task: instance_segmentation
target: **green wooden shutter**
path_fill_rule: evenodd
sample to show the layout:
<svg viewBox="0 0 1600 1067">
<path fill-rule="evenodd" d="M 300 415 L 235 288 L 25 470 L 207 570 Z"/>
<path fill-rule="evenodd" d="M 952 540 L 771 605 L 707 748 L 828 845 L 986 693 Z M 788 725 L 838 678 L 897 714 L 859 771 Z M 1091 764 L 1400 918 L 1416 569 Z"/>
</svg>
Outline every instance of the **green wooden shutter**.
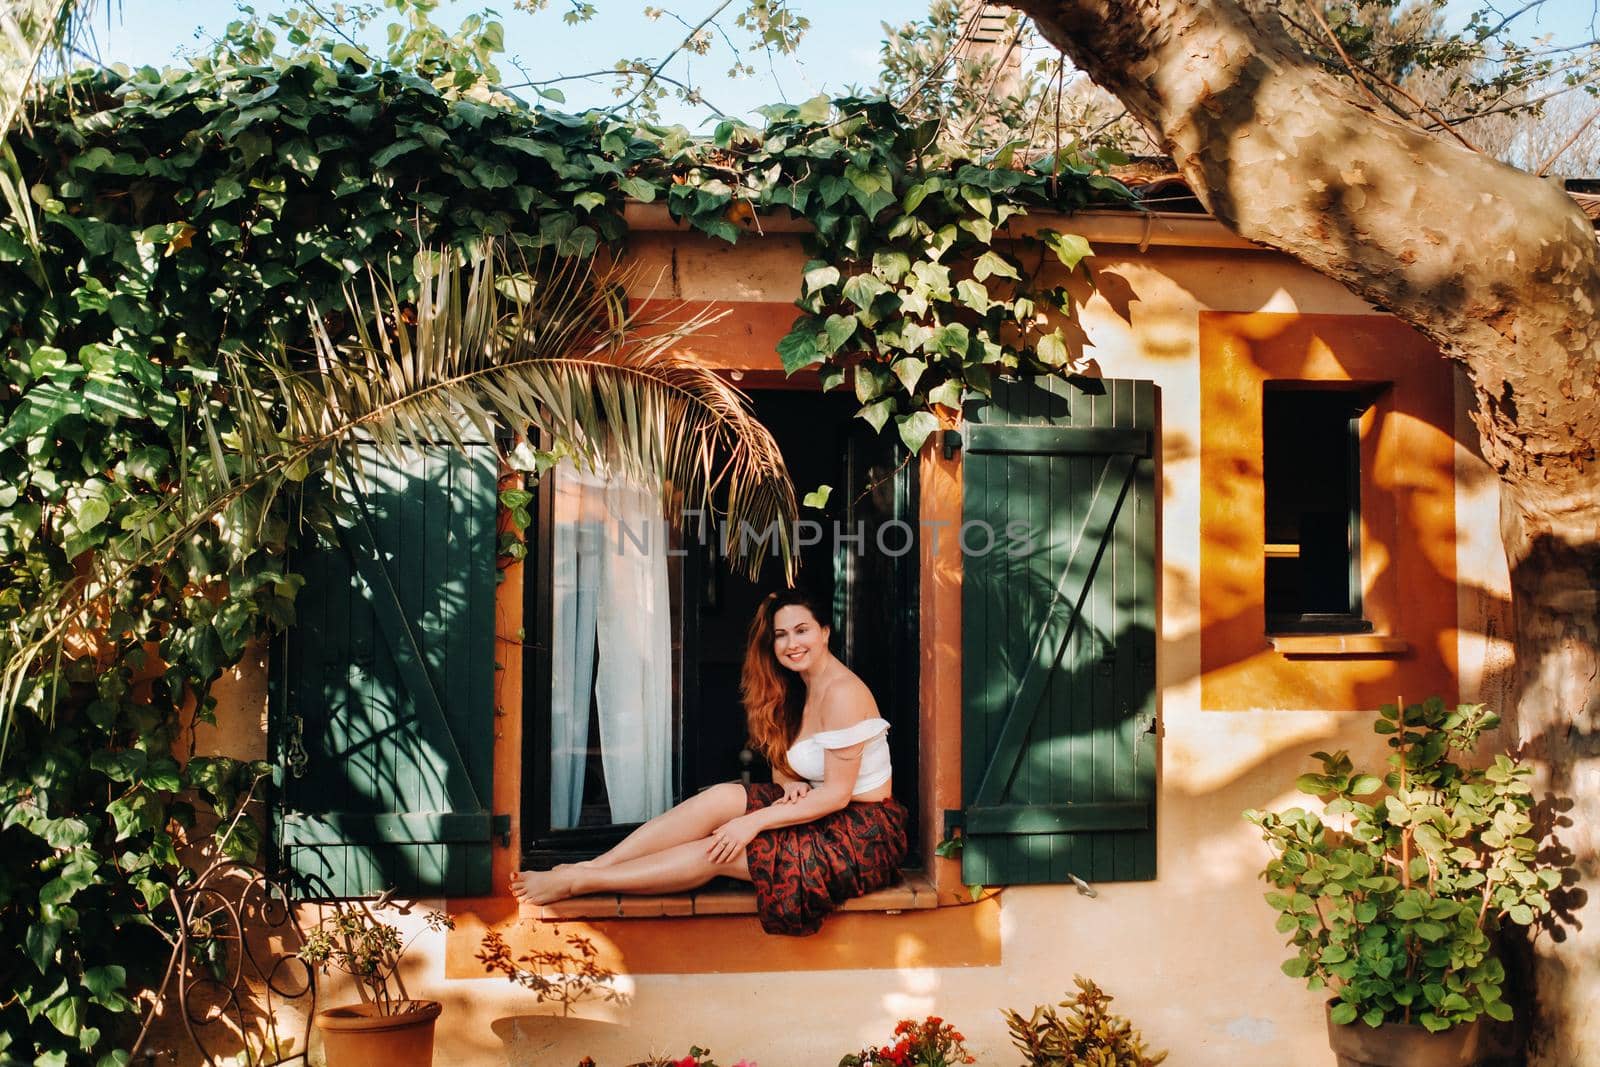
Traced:
<svg viewBox="0 0 1600 1067">
<path fill-rule="evenodd" d="M 983 885 L 1150 879 L 1155 877 L 1155 494 L 1152 450 L 1155 437 L 1155 394 L 1152 382 L 1040 379 L 996 384 L 992 400 L 969 405 L 963 437 L 963 880 Z M 995 550 L 983 552 L 986 528 L 996 532 Z"/>
<path fill-rule="evenodd" d="M 400 468 L 368 451 L 339 544 L 304 552 L 295 563 L 307 580 L 297 599 L 296 624 L 274 647 L 272 702 L 278 801 L 274 829 L 280 861 L 307 896 L 365 897 L 393 887 L 401 896 L 489 894 L 492 833 L 502 828 L 491 815 L 496 565 L 497 463 L 492 447 L 473 444 L 467 454 L 440 445 L 417 452 Z"/>
</svg>

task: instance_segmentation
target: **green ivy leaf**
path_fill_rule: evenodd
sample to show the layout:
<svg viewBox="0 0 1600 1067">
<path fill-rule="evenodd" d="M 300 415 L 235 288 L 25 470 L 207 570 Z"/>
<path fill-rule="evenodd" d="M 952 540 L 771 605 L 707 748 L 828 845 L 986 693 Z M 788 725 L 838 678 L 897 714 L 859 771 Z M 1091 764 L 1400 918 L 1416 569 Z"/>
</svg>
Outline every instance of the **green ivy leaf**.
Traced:
<svg viewBox="0 0 1600 1067">
<path fill-rule="evenodd" d="M 373 155 L 370 161 L 372 168 L 381 169 L 386 167 L 395 160 L 408 153 L 422 147 L 422 141 L 411 138 L 406 138 L 397 141 L 380 150 Z"/>
<path fill-rule="evenodd" d="M 49 974 L 51 966 L 54 960 L 63 930 L 63 926 L 59 921 L 35 922 L 29 926 L 24 937 L 24 950 L 41 974 Z"/>
<path fill-rule="evenodd" d="M 831 265 L 808 266 L 803 274 L 804 292 L 808 294 L 817 292 L 838 283 L 841 277 L 839 269 Z"/>
<path fill-rule="evenodd" d="M 989 251 L 980 256 L 973 267 L 973 275 L 977 280 L 982 281 L 992 276 L 1002 277 L 1017 280 L 1019 276 L 1015 268 L 1000 253 L 993 251 Z"/>
<path fill-rule="evenodd" d="M 907 415 L 897 416 L 896 420 L 902 442 L 911 454 L 917 454 L 929 436 L 939 429 L 938 419 L 928 411 L 916 411 Z"/>
<path fill-rule="evenodd" d="M 314 178 L 321 164 L 321 158 L 310 143 L 303 139 L 295 139 L 279 148 L 278 155 L 295 170 L 309 179 Z"/>
<path fill-rule="evenodd" d="M 888 286 L 880 279 L 870 273 L 853 275 L 843 286 L 843 296 L 864 311 L 869 311 L 873 302 L 877 297 L 889 292 Z"/>
<path fill-rule="evenodd" d="M 805 495 L 802 501 L 802 506 L 817 509 L 822 509 L 826 507 L 831 493 L 831 485 L 819 485 L 818 487 Z"/>
<path fill-rule="evenodd" d="M 77 1037 L 83 1026 L 85 1006 L 84 998 L 76 995 L 70 995 L 58 999 L 45 1009 L 44 1015 L 59 1032 L 69 1037 Z"/>
<path fill-rule="evenodd" d="M 818 346 L 818 328 L 815 320 L 807 318 L 799 321 L 791 329 L 777 344 L 776 348 L 786 373 L 790 374 L 821 361 L 824 357 Z"/>
<path fill-rule="evenodd" d="M 953 379 L 949 379 L 939 384 L 929 391 L 928 396 L 929 403 L 959 410 L 963 400 L 961 383 Z"/>
<path fill-rule="evenodd" d="M 642 178 L 636 177 L 624 177 L 618 181 L 618 189 L 624 194 L 643 203 L 650 203 L 654 201 L 657 195 L 655 187 L 650 183 Z"/>
<path fill-rule="evenodd" d="M 39 903 L 44 906 L 56 906 L 67 902 L 78 892 L 94 882 L 97 868 L 93 861 L 87 859 L 75 858 L 67 864 L 62 873 L 42 886 L 39 892 Z"/>
<path fill-rule="evenodd" d="M 126 968 L 115 964 L 86 968 L 83 977 L 83 984 L 91 993 L 96 1002 L 104 1003 L 117 997 L 126 984 Z"/>
<path fill-rule="evenodd" d="M 819 351 L 824 355 L 831 355 L 839 350 L 856 332 L 858 321 L 855 316 L 834 314 L 828 316 L 823 325 L 823 332 L 819 342 Z"/>
<path fill-rule="evenodd" d="M 961 303 L 980 314 L 986 314 L 991 304 L 987 288 L 977 281 L 972 279 L 963 279 L 956 284 L 956 294 Z"/>
<path fill-rule="evenodd" d="M 873 259 L 873 272 L 890 284 L 898 284 L 910 269 L 910 258 L 903 251 L 875 252 Z"/>
<path fill-rule="evenodd" d="M 909 187 L 902 201 L 902 210 L 908 215 L 913 214 L 923 202 L 927 196 L 942 189 L 944 185 L 942 179 L 934 176 Z"/>
<path fill-rule="evenodd" d="M 970 344 L 970 334 L 966 326 L 961 323 L 950 323 L 938 330 L 935 337 L 936 347 L 941 351 L 959 356 L 964 356 Z"/>
<path fill-rule="evenodd" d="M 1057 367 L 1066 365 L 1071 358 L 1060 329 L 1056 329 L 1049 334 L 1041 336 L 1036 343 L 1035 352 L 1039 360 L 1049 366 Z"/>
<path fill-rule="evenodd" d="M 891 365 L 891 369 L 900 382 L 907 394 L 914 393 L 918 382 L 928 367 L 923 360 L 913 357 L 903 357 L 898 359 Z"/>
<path fill-rule="evenodd" d="M 801 123 L 816 124 L 827 122 L 833 114 L 833 100 L 824 92 L 800 104 L 795 116 Z"/>
<path fill-rule="evenodd" d="M 1085 238 L 1074 234 L 1060 234 L 1053 231 L 1045 231 L 1041 234 L 1045 239 L 1047 247 L 1054 253 L 1062 264 L 1069 270 L 1075 269 L 1083 259 L 1093 254 L 1093 250 Z"/>
<path fill-rule="evenodd" d="M 970 184 L 965 184 L 960 187 L 961 198 L 981 217 L 986 219 L 993 213 L 993 205 L 991 196 L 986 190 Z M 988 238 L 983 238 L 986 244 Z"/>
<path fill-rule="evenodd" d="M 874 402 L 863 407 L 858 415 L 871 425 L 875 431 L 881 432 L 891 414 L 893 414 L 894 400 L 891 396 Z"/>
</svg>

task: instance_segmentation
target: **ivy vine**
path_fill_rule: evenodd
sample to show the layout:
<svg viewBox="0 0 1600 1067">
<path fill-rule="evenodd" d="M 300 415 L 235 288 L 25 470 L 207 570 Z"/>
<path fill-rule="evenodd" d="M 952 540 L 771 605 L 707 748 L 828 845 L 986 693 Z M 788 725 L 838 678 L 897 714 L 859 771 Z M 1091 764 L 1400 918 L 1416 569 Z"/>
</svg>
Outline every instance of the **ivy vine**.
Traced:
<svg viewBox="0 0 1600 1067">
<path fill-rule="evenodd" d="M 883 98 L 818 98 L 802 104 L 767 106 L 765 130 L 724 122 L 716 129 L 712 149 L 699 145 L 674 160 L 681 172 L 669 191 L 669 207 L 705 232 L 736 239 L 729 204 L 740 200 L 761 211 L 784 207 L 811 223 L 796 322 L 777 348 L 787 372 L 816 367 L 826 390 L 852 381 L 861 416 L 880 432 L 892 420 L 905 447 L 914 453 L 939 426 L 941 409 L 953 416 L 968 395 L 988 395 L 994 374 L 1070 372 L 1080 355 L 1069 338 L 1076 307 L 1066 280 L 1093 251 L 1083 237 L 1042 227 L 1019 233 L 1011 225 L 1034 209 L 1067 212 L 1096 203 L 1126 202 L 1132 194 L 1104 170 L 1122 158 L 1109 151 L 1087 157 L 1072 151 L 1027 165 L 1015 159 L 1016 144 L 977 160 L 952 154 L 935 121 L 911 123 Z"/>
</svg>

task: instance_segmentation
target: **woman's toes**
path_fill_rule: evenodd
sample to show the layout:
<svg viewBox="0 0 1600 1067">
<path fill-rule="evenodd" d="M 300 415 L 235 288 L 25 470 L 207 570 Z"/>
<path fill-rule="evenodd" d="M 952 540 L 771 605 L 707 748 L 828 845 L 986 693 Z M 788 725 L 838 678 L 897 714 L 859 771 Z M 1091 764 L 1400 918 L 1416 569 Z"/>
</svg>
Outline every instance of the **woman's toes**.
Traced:
<svg viewBox="0 0 1600 1067">
<path fill-rule="evenodd" d="M 518 873 L 513 886 L 513 895 L 522 903 L 540 905 L 551 903 L 572 895 L 572 879 L 569 873 L 558 869 L 546 872 L 526 871 Z"/>
</svg>

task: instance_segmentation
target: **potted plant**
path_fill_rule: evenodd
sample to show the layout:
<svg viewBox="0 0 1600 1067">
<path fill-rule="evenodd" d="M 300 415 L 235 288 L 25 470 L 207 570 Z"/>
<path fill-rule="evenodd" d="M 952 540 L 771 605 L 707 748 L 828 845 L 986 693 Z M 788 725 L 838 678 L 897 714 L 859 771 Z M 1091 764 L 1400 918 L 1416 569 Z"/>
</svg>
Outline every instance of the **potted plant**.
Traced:
<svg viewBox="0 0 1600 1067">
<path fill-rule="evenodd" d="M 362 997 L 361 1002 L 318 1011 L 314 1019 L 323 1039 L 326 1061 L 332 1067 L 431 1067 L 434 1025 L 443 1007 L 438 1001 L 409 999 L 396 975 L 401 959 L 414 938 L 404 941 L 398 928 L 373 916 L 373 907 L 381 908 L 389 902 L 387 892 L 371 906 L 339 903 L 308 932 L 298 956 L 326 974 L 338 969 L 355 979 Z M 455 927 L 453 919 L 432 910 L 425 915 L 425 930 L 436 932 Z"/>
<path fill-rule="evenodd" d="M 1333 994 L 1326 1009 L 1331 1044 L 1341 1066 L 1461 1067 L 1475 1062 L 1479 1017 L 1509 1021 L 1513 1009 L 1502 997 L 1506 971 L 1495 951 L 1495 935 L 1504 923 L 1526 926 L 1550 910 L 1549 892 L 1561 884 L 1562 872 L 1538 861 L 1533 833 L 1530 769 L 1502 753 L 1486 766 L 1464 765 L 1483 733 L 1498 725 L 1498 717 L 1479 704 L 1450 709 L 1435 697 L 1421 704 L 1383 706 L 1373 728 L 1392 748 L 1385 777 L 1357 771 L 1345 751 L 1313 753 L 1322 771 L 1300 776 L 1296 786 L 1327 801 L 1321 815 L 1295 807 L 1281 813 L 1250 811 L 1245 816 L 1260 828 L 1273 854 L 1262 875 L 1275 888 L 1265 895 L 1296 953 L 1281 969 Z"/>
</svg>

